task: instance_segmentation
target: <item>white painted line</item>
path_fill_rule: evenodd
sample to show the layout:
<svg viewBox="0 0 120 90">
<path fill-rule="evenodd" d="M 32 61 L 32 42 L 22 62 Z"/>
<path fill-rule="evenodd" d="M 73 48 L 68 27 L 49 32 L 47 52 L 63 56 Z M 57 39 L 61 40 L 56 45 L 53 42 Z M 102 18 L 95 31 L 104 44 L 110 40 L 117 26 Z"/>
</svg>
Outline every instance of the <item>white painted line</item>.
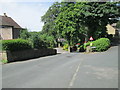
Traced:
<svg viewBox="0 0 120 90">
<path fill-rule="evenodd" d="M 68 88 L 72 87 L 76 78 L 77 75 L 80 68 L 81 63 L 78 64 L 80 65 L 78 65 L 76 70 L 69 84 Z"/>
</svg>

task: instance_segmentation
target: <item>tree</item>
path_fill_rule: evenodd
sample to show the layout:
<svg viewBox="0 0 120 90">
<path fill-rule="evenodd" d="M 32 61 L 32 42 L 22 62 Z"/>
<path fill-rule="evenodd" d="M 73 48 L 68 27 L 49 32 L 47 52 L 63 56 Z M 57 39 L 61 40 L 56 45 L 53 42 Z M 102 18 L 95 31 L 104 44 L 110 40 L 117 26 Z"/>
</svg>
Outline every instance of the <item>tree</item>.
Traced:
<svg viewBox="0 0 120 90">
<path fill-rule="evenodd" d="M 38 49 L 43 48 L 47 48 L 44 41 L 37 35 L 36 35 L 32 37 L 33 47 L 34 48 Z"/>
<path fill-rule="evenodd" d="M 73 44 L 74 43 L 80 38 L 80 33 L 82 37 L 88 36 L 87 37 L 89 38 L 91 36 L 96 39 L 101 37 L 105 37 L 107 33 L 106 32 L 106 26 L 108 23 L 112 23 L 117 21 L 115 20 L 111 20 L 108 18 L 115 18 L 120 16 L 119 8 L 116 7 L 116 3 L 106 2 L 63 2 L 60 9 L 61 11 L 55 20 L 55 28 L 61 37 L 62 37 L 66 38 L 69 42 L 69 44 Z"/>
<path fill-rule="evenodd" d="M 53 35 L 55 39 L 57 35 L 56 30 L 54 30 L 54 21 L 60 12 L 60 7 L 61 7 L 60 3 L 56 2 L 50 7 L 49 7 L 48 11 L 45 13 L 46 14 L 42 16 L 41 19 L 44 23 L 43 30 L 42 28 L 42 33 L 48 33 L 49 35 Z"/>
<path fill-rule="evenodd" d="M 22 29 L 24 30 L 20 30 L 20 38 L 24 39 L 28 39 L 30 36 L 30 34 L 27 29 Z"/>
<path fill-rule="evenodd" d="M 40 37 L 42 35 L 41 32 L 28 32 L 28 30 L 26 29 L 24 30 L 22 30 L 20 36 L 20 38 L 24 39 L 29 41 L 29 42 L 32 46 L 34 48 L 38 49 L 43 48 L 47 48 L 47 46 L 45 42 L 47 42 Z"/>
<path fill-rule="evenodd" d="M 45 46 L 48 47 L 52 48 L 55 47 L 56 41 L 55 43 L 54 37 L 47 34 L 42 34 L 39 36 L 41 40 L 45 42 Z"/>
</svg>

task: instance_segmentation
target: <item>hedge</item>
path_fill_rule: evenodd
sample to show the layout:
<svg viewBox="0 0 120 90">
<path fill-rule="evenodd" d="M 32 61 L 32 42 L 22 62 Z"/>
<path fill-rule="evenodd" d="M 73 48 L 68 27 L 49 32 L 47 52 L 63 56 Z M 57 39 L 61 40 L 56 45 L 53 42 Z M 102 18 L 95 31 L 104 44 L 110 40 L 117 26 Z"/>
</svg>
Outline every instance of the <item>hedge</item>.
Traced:
<svg viewBox="0 0 120 90">
<path fill-rule="evenodd" d="M 32 46 L 27 40 L 19 39 L 14 39 L 12 40 L 3 40 L 1 41 L 2 45 L 2 50 L 16 51 L 24 50 L 27 49 L 31 49 L 32 47 Z"/>
<path fill-rule="evenodd" d="M 94 49 L 99 52 L 104 51 L 105 51 L 109 48 L 111 44 L 110 45 L 110 40 L 107 38 L 101 38 L 93 42 L 93 46 L 97 47 Z"/>
<path fill-rule="evenodd" d="M 91 42 L 92 44 L 92 46 L 95 47 L 97 47 L 92 50 L 99 52 L 104 51 L 105 51 L 109 48 L 111 44 L 110 45 L 110 40 L 107 38 L 101 38 L 95 41 L 86 43 L 84 46 L 85 50 L 86 48 L 86 47 L 90 45 Z"/>
</svg>

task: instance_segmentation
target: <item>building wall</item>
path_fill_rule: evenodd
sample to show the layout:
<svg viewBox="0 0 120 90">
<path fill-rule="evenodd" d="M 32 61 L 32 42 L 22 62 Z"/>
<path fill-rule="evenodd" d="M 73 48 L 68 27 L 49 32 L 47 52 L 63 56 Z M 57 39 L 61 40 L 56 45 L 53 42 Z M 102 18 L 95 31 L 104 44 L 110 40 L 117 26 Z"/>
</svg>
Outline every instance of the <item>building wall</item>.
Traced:
<svg viewBox="0 0 120 90">
<path fill-rule="evenodd" d="M 6 40 L 7 39 L 13 39 L 12 31 L 12 27 L 0 27 L 0 39 Z"/>
<path fill-rule="evenodd" d="M 20 29 L 14 28 L 13 31 L 13 39 L 19 38 L 20 33 Z"/>
<path fill-rule="evenodd" d="M 107 27 L 107 33 L 110 34 L 115 35 L 116 33 L 116 29 L 112 27 L 112 26 L 108 24 L 106 27 Z"/>
</svg>

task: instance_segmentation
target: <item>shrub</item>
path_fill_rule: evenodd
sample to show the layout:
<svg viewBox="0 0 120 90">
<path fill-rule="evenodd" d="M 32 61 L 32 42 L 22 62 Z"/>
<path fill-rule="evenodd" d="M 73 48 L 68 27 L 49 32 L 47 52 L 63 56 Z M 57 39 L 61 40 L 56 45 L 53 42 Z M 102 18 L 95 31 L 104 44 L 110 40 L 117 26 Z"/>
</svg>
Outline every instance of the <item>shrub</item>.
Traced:
<svg viewBox="0 0 120 90">
<path fill-rule="evenodd" d="M 66 43 L 63 47 L 63 50 L 69 51 L 68 50 L 69 45 L 67 44 Z"/>
<path fill-rule="evenodd" d="M 103 51 L 106 51 L 110 46 L 110 40 L 107 38 L 101 38 L 95 41 L 93 41 L 93 46 L 97 47 L 93 50 L 100 52 Z"/>
<path fill-rule="evenodd" d="M 15 39 L 13 40 L 2 40 L 2 48 L 3 50 L 16 51 L 20 50 L 31 49 L 32 47 L 30 43 L 26 40 L 20 39 Z"/>
<path fill-rule="evenodd" d="M 40 34 L 40 38 L 43 42 L 44 40 L 44 46 L 48 48 L 52 48 L 55 47 L 55 42 L 56 44 L 54 37 L 47 34 L 42 34 L 41 36 Z"/>
<path fill-rule="evenodd" d="M 0 61 L 4 64 L 8 63 L 8 60 L 4 60 L 4 59 Z"/>
<path fill-rule="evenodd" d="M 89 47 L 91 42 L 89 41 L 83 45 L 83 47 L 85 50 L 88 45 Z"/>
<path fill-rule="evenodd" d="M 110 40 L 107 38 L 101 38 L 95 41 L 89 42 L 88 41 L 85 45 L 84 43 L 84 48 L 85 50 L 88 45 L 89 47 L 91 42 L 92 44 L 92 46 L 97 47 L 92 50 L 94 51 L 101 52 L 102 51 L 106 51 L 110 46 Z"/>
<path fill-rule="evenodd" d="M 47 48 L 44 41 L 39 38 L 41 37 L 38 37 L 38 35 L 32 37 L 33 48 L 39 49 L 43 48 Z"/>
</svg>

